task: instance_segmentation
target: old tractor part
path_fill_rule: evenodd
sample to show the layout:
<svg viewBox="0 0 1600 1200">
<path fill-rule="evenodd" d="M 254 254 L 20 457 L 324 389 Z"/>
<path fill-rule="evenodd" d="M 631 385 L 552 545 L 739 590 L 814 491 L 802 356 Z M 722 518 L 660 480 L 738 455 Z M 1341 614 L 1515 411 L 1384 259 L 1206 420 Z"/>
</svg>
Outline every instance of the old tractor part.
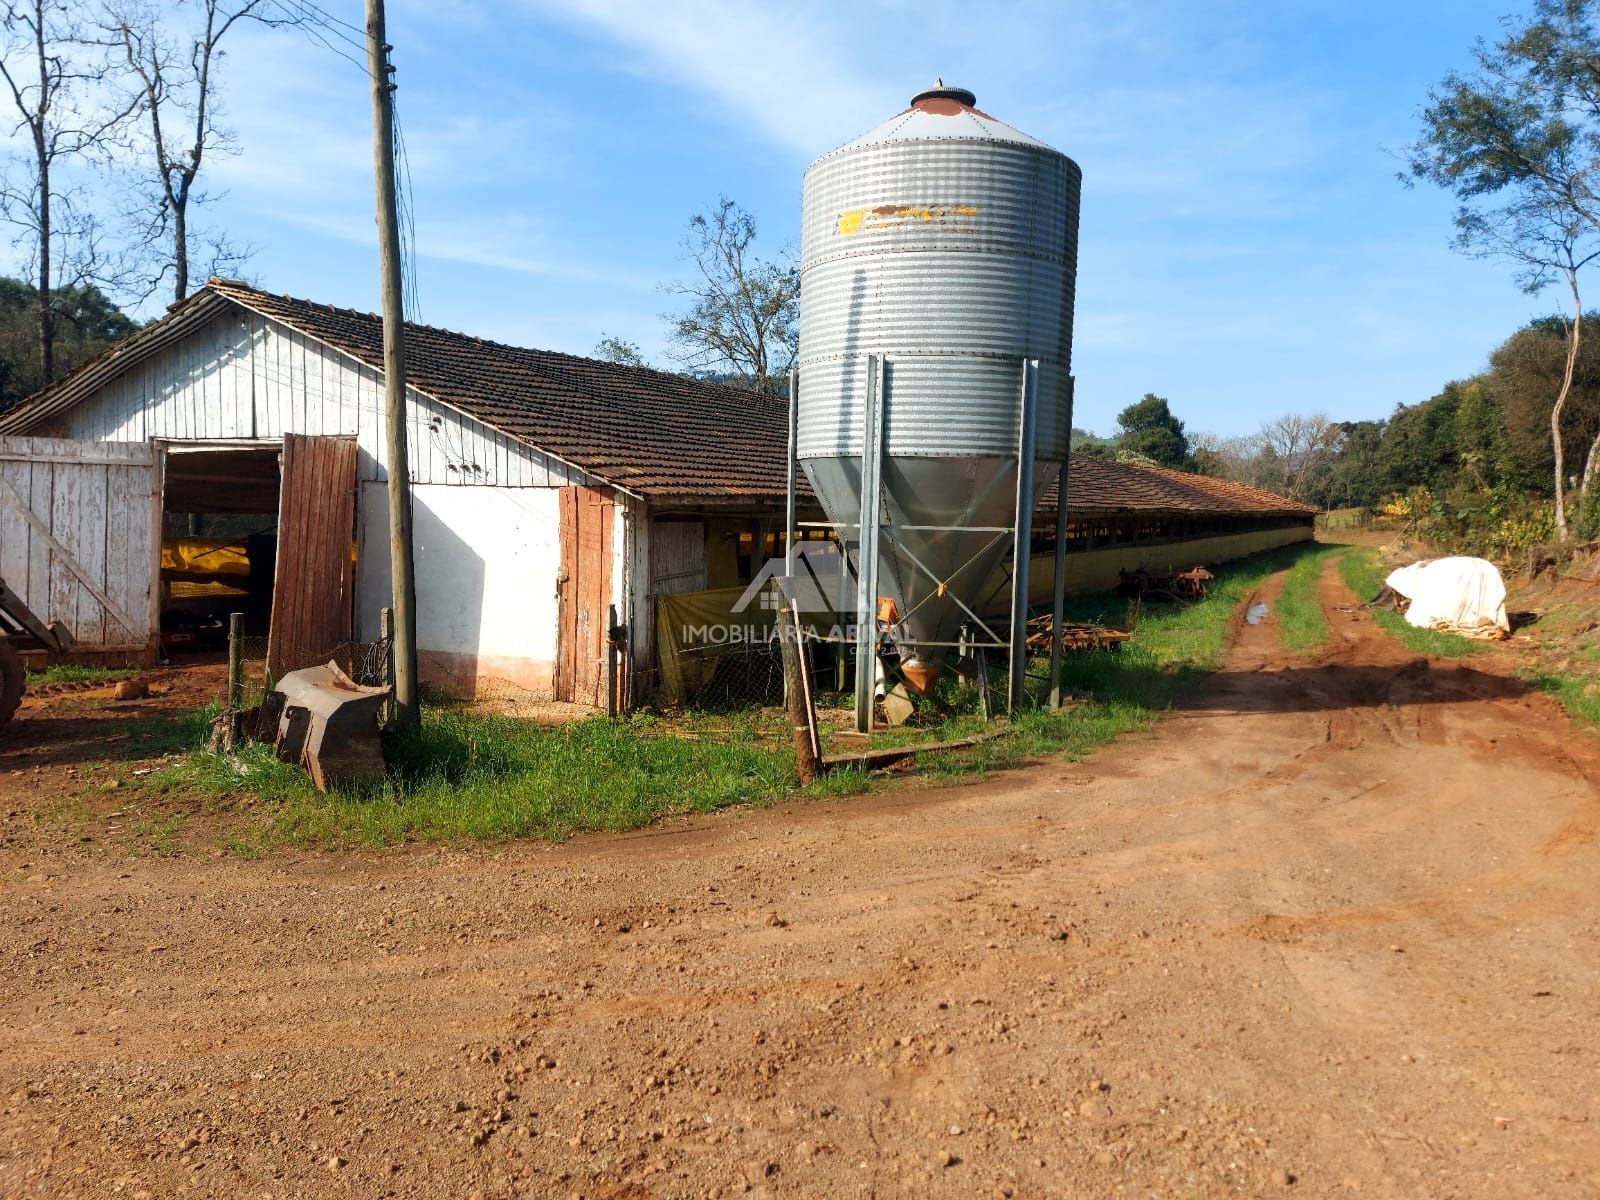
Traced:
<svg viewBox="0 0 1600 1200">
<path fill-rule="evenodd" d="M 73 643 L 72 634 L 58 621 L 42 622 L 19 596 L 0 578 L 0 727 L 7 723 L 20 703 L 25 684 L 25 673 L 18 649 L 44 649 L 52 660 L 59 658 Z"/>
<path fill-rule="evenodd" d="M 0 641 L 0 727 L 7 722 L 20 704 L 25 682 L 23 665 L 15 650 L 6 641 Z"/>
<path fill-rule="evenodd" d="M 262 704 L 263 717 L 276 713 L 275 745 L 278 759 L 303 767 L 319 790 L 328 791 L 330 787 L 357 787 L 379 783 L 386 777 L 380 737 L 380 711 L 390 696 L 389 688 L 357 685 L 334 663 L 286 673 Z"/>
</svg>

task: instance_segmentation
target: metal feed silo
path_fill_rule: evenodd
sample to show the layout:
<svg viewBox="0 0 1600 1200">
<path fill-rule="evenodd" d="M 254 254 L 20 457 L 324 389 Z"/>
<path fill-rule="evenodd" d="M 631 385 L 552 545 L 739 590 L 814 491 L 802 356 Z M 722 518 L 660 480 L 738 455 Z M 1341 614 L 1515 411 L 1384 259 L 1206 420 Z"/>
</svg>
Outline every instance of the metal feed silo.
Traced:
<svg viewBox="0 0 1600 1200">
<path fill-rule="evenodd" d="M 938 85 L 915 96 L 907 110 L 813 163 L 804 174 L 796 454 L 831 522 L 848 542 L 877 543 L 875 589 L 895 602 L 901 620 L 894 633 L 909 686 L 929 692 L 950 645 L 966 630 L 1006 628 L 975 621 L 994 609 L 993 581 L 1020 536 L 1026 564 L 1027 517 L 1063 462 L 1069 441 L 1072 380 L 1070 358 L 1081 171 L 1069 157 L 979 110 L 972 92 Z"/>
</svg>

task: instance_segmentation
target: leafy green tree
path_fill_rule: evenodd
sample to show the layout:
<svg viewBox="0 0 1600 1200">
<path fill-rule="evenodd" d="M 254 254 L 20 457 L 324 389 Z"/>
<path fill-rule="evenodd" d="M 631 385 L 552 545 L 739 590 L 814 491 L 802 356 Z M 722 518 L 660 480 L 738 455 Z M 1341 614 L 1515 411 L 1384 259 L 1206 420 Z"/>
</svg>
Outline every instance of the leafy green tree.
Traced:
<svg viewBox="0 0 1600 1200">
<path fill-rule="evenodd" d="M 648 365 L 638 345 L 632 341 L 613 335 L 602 334 L 593 351 L 594 357 L 600 360 L 626 366 L 643 367 Z"/>
<path fill-rule="evenodd" d="M 58 374 L 70 371 L 139 329 L 137 323 L 126 316 L 96 287 L 86 285 L 54 290 L 51 303 L 56 326 L 55 359 Z M 38 292 L 32 285 L 13 278 L 0 277 L 0 412 L 7 409 L 45 385 L 38 354 Z"/>
<path fill-rule="evenodd" d="M 1389 420 L 1377 454 L 1377 466 L 1384 480 L 1386 493 L 1406 492 L 1420 485 L 1435 491 L 1447 489 L 1454 480 L 1459 465 L 1454 422 L 1460 384 L 1453 381 L 1438 395 L 1418 404 L 1398 406 Z"/>
<path fill-rule="evenodd" d="M 1070 450 L 1072 454 L 1088 458 L 1112 460 L 1116 457 L 1116 442 L 1112 439 L 1101 437 L 1087 430 L 1075 427 L 1071 430 L 1070 441 Z"/>
<path fill-rule="evenodd" d="M 1183 470 L 1191 469 L 1194 465 L 1183 423 L 1172 412 L 1166 399 L 1147 392 L 1142 399 L 1122 411 L 1117 419 L 1120 432 L 1117 439 L 1119 455 L 1127 453 L 1160 466 Z"/>
<path fill-rule="evenodd" d="M 1501 40 L 1475 45 L 1473 70 L 1448 74 L 1423 108 L 1423 134 L 1409 150 L 1409 178 L 1437 184 L 1460 200 L 1456 218 L 1458 248 L 1472 255 L 1502 257 L 1516 264 L 1519 285 L 1532 294 L 1559 279 L 1571 294 L 1566 365 L 1548 411 L 1557 536 L 1568 540 L 1563 410 L 1569 398 L 1583 330 L 1579 274 L 1600 252 L 1595 238 L 1600 232 L 1600 35 L 1595 20 L 1600 0 L 1536 0 L 1531 18 L 1508 22 Z M 1582 477 L 1585 492 L 1600 462 L 1599 436 Z"/>
<path fill-rule="evenodd" d="M 1306 500 L 1327 508 L 1373 507 L 1382 501 L 1387 491 L 1378 460 L 1378 454 L 1386 429 L 1386 422 L 1380 421 L 1338 422 L 1339 442 L 1338 453 L 1325 472 L 1307 489 Z"/>
<path fill-rule="evenodd" d="M 1558 391 L 1565 368 L 1568 340 L 1565 322 L 1553 317 L 1540 319 L 1517 331 L 1492 353 L 1485 383 L 1500 409 L 1506 441 L 1507 478 L 1519 487 L 1547 492 L 1554 467 L 1553 445 L 1549 423 L 1550 397 Z M 1576 461 L 1600 429 L 1600 339 L 1586 338 L 1580 344 L 1569 397 L 1560 417 L 1566 462 Z M 1585 328 L 1594 327 L 1599 313 L 1584 313 Z"/>
</svg>

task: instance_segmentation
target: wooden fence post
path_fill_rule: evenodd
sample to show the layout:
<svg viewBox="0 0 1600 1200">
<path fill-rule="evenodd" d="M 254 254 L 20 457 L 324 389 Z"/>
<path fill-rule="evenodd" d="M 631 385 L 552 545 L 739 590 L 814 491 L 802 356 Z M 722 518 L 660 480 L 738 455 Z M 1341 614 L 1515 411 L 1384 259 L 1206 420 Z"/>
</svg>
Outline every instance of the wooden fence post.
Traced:
<svg viewBox="0 0 1600 1200">
<path fill-rule="evenodd" d="M 227 706 L 230 710 L 242 707 L 243 691 L 243 680 L 242 675 L 244 614 L 240 612 L 232 612 L 229 618 L 229 644 Z"/>
<path fill-rule="evenodd" d="M 394 665 L 394 617 L 393 608 L 383 607 L 380 611 L 380 640 L 385 645 L 384 681 L 390 690 L 390 695 L 380 710 L 380 723 L 383 728 L 389 727 L 395 720 L 394 690 L 395 686 Z"/>
</svg>

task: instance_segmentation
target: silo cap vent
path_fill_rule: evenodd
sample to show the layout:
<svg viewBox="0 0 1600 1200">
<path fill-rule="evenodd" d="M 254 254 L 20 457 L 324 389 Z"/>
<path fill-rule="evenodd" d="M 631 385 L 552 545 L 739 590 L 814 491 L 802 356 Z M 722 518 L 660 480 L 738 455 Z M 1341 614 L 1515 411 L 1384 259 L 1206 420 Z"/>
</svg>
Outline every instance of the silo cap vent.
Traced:
<svg viewBox="0 0 1600 1200">
<path fill-rule="evenodd" d="M 933 88 L 917 93 L 910 102 L 913 107 L 930 100 L 950 100 L 969 108 L 974 108 L 976 104 L 975 93 L 967 89 L 956 87 L 946 87 L 941 79 L 936 79 Z"/>
</svg>

